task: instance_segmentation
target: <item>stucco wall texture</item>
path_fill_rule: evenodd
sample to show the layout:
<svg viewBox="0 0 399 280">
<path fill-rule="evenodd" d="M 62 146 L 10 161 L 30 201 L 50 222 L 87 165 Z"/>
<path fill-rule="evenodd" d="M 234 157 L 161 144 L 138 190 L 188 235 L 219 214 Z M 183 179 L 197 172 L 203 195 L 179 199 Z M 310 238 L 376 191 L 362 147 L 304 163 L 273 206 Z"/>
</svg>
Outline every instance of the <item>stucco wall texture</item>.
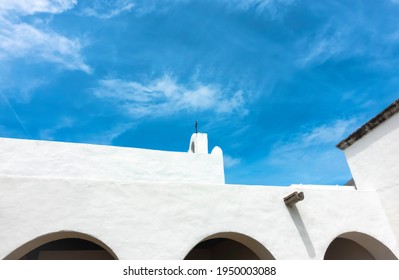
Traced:
<svg viewBox="0 0 399 280">
<path fill-rule="evenodd" d="M 0 138 L 0 175 L 13 176 L 46 177 L 105 180 L 128 181 L 192 182 L 217 183 L 224 183 L 223 157 L 221 153 L 201 154 L 161 151 L 143 149 L 83 144 Z"/>
<path fill-rule="evenodd" d="M 392 250 L 397 250 L 396 242 L 375 192 L 357 191 L 347 187 L 337 188 L 309 188 L 254 187 L 230 185 L 150 183 L 146 182 L 137 183 L 82 180 L 1 177 L 1 222 L 4 228 L 0 231 L 1 249 L 0 253 L 3 258 L 23 244 L 41 235 L 62 230 L 81 232 L 92 236 L 107 244 L 120 259 L 182 259 L 200 241 L 210 235 L 220 232 L 237 232 L 250 236 L 264 245 L 276 259 L 322 259 L 330 242 L 340 234 L 354 231 L 366 233 L 381 241 Z M 296 208 L 288 209 L 283 202 L 283 197 L 296 189 L 304 191 L 306 198 Z"/>
<path fill-rule="evenodd" d="M 381 195 L 377 179 L 371 184 L 365 181 L 355 153 L 347 156 L 358 187 L 293 185 L 289 187 L 231 185 L 224 184 L 223 157 L 219 147 L 210 154 L 168 152 L 92 145 L 9 139 L 2 138 L 0 142 L 0 233 L 0 258 L 4 260 L 7 256 L 22 257 L 15 251 L 23 245 L 43 235 L 65 231 L 84 234 L 102 242 L 109 247 L 118 259 L 183 259 L 201 240 L 218 233 L 238 233 L 248 236 L 262 244 L 276 259 L 323 259 L 328 247 L 335 238 L 343 234 L 364 233 L 382 243 L 395 255 L 399 257 L 398 232 L 395 218 L 398 212 L 393 200 L 398 192 L 397 177 L 381 186 L 384 190 L 389 189 L 389 195 Z M 290 208 L 284 204 L 283 198 L 295 191 L 303 192 L 306 198 Z M 379 249 L 365 246 L 377 258 Z M 392 128 L 376 138 L 383 140 L 389 131 L 399 131 Z M 368 161 L 366 156 L 359 161 Z"/>
<path fill-rule="evenodd" d="M 399 114 L 396 114 L 388 120 L 371 131 L 364 137 L 360 139 L 354 144 L 345 150 L 345 154 L 354 180 L 360 190 L 365 190 L 376 191 L 381 201 L 386 214 L 390 222 L 392 228 L 399 241 L 399 146 Z"/>
</svg>

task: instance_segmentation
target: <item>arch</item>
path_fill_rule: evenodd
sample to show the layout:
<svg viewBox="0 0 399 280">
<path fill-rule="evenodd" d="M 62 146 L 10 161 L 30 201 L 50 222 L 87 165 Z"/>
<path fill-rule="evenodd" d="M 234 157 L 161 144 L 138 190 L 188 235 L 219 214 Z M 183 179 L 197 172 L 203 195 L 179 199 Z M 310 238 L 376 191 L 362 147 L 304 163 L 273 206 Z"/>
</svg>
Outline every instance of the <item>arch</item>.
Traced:
<svg viewBox="0 0 399 280">
<path fill-rule="evenodd" d="M 340 235 L 335 238 L 329 245 L 325 253 L 324 258 L 326 260 L 396 260 L 398 259 L 388 247 L 381 242 L 375 238 L 367 234 L 359 232 L 348 232 Z"/>
<path fill-rule="evenodd" d="M 184 259 L 187 260 L 275 260 L 274 256 L 259 242 L 251 237 L 237 232 L 220 232 L 206 237 L 190 250 Z"/>
<path fill-rule="evenodd" d="M 104 259 L 113 260 L 117 260 L 118 258 L 111 248 L 97 238 L 87 234 L 73 231 L 60 231 L 58 232 L 49 233 L 38 237 L 24 244 L 5 257 L 4 260 L 38 259 L 60 259 L 69 260 L 73 259 L 77 260 L 81 259 L 94 260 Z"/>
</svg>

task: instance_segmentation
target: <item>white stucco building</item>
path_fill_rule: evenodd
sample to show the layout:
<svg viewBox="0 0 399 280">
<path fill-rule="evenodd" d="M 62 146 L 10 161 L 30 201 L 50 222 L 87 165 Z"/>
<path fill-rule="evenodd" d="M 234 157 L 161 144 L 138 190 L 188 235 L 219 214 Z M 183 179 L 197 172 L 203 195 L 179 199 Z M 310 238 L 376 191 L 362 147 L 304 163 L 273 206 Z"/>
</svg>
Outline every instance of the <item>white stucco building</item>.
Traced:
<svg viewBox="0 0 399 280">
<path fill-rule="evenodd" d="M 399 102 L 395 102 L 337 146 L 345 152 L 356 186 L 292 185 L 288 187 L 229 185 L 224 183 L 223 152 L 217 146 L 208 154 L 207 134 L 193 134 L 187 153 L 93 145 L 0 138 L 0 259 L 288 259 L 397 259 L 399 251 Z M 304 199 L 288 208 L 283 199 L 295 192 L 303 193 Z"/>
</svg>

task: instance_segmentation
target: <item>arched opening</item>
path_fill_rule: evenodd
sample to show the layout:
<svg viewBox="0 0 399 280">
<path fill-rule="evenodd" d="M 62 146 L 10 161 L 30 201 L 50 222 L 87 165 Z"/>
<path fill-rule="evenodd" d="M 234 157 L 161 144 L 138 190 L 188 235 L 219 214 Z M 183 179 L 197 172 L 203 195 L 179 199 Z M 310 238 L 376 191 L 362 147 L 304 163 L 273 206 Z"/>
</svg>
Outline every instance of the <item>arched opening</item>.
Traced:
<svg viewBox="0 0 399 280">
<path fill-rule="evenodd" d="M 366 234 L 358 232 L 349 232 L 340 235 L 333 240 L 328 247 L 325 254 L 324 259 L 327 260 L 397 260 L 397 257 L 393 254 L 391 250 L 382 243 L 376 239 Z"/>
<path fill-rule="evenodd" d="M 36 238 L 26 243 L 9 254 L 5 259 L 12 260 L 114 260 L 118 259 L 114 252 L 105 244 L 99 240 L 89 235 L 76 232 L 63 231 L 47 234 Z"/>
<path fill-rule="evenodd" d="M 186 255 L 185 260 L 275 260 L 273 256 L 261 243 L 250 237 L 239 233 L 229 232 L 225 232 L 212 235 L 206 238 L 200 242 Z"/>
</svg>

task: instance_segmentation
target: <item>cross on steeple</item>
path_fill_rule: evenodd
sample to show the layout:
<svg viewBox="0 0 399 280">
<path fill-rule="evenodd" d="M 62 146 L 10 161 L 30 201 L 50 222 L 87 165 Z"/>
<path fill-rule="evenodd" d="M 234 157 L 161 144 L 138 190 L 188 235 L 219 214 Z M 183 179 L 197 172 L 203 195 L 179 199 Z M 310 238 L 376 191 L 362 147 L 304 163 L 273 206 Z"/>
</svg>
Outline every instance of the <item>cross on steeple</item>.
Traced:
<svg viewBox="0 0 399 280">
<path fill-rule="evenodd" d="M 194 133 L 198 133 L 198 123 L 199 122 L 195 121 L 195 130 L 196 132 Z"/>
</svg>

